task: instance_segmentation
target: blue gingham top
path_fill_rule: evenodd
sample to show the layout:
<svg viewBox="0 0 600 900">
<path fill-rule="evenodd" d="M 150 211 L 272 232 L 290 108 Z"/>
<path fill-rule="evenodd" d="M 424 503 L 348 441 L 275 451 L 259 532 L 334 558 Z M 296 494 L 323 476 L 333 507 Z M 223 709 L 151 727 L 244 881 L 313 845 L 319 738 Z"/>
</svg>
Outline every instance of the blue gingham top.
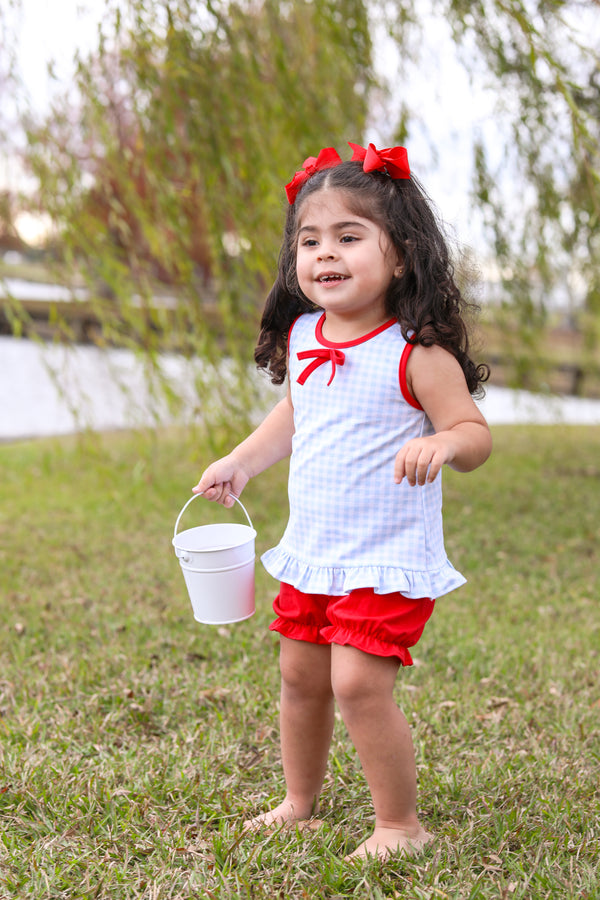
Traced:
<svg viewBox="0 0 600 900">
<path fill-rule="evenodd" d="M 361 587 L 373 588 L 379 595 L 399 591 L 409 598 L 438 597 L 466 583 L 446 557 L 443 539 L 441 473 L 432 484 L 410 487 L 405 478 L 399 486 L 394 483 L 393 470 L 396 453 L 408 439 L 433 433 L 433 428 L 424 411 L 408 392 L 404 374 L 410 348 L 394 319 L 364 337 L 348 343 L 331 343 L 321 333 L 326 314 L 319 312 L 302 315 L 294 324 L 289 338 L 289 374 L 295 426 L 289 476 L 290 519 L 279 545 L 263 554 L 262 561 L 270 574 L 304 592 L 339 596 Z"/>
</svg>

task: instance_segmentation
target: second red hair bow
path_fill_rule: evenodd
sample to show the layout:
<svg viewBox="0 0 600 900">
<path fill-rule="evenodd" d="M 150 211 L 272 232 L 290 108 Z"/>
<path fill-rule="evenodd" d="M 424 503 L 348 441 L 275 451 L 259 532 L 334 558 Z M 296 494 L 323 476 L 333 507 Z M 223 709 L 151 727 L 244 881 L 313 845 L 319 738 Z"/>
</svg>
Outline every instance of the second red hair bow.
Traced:
<svg viewBox="0 0 600 900">
<path fill-rule="evenodd" d="M 410 179 L 410 171 L 406 149 L 402 147 L 386 148 L 378 151 L 371 142 L 366 149 L 359 145 L 348 142 L 353 151 L 352 161 L 363 161 L 363 169 L 366 173 L 374 171 L 387 172 L 393 179 Z"/>
<path fill-rule="evenodd" d="M 334 167 L 338 165 L 342 162 L 341 158 L 335 149 L 331 147 L 322 149 L 319 153 L 318 157 L 310 157 L 305 160 L 301 171 L 296 172 L 292 180 L 285 188 L 289 203 L 293 204 L 300 189 L 307 180 L 318 171 Z"/>
</svg>

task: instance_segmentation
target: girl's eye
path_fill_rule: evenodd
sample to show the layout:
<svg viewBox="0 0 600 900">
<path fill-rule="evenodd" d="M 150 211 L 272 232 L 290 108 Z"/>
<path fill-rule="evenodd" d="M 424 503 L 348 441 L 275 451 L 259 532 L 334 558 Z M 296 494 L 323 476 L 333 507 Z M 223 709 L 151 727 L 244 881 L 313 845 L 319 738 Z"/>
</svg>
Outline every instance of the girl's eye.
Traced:
<svg viewBox="0 0 600 900">
<path fill-rule="evenodd" d="M 317 245 L 317 240 L 313 238 L 306 238 L 301 242 L 301 246 L 311 247 Z"/>
<path fill-rule="evenodd" d="M 345 235 L 341 237 L 341 242 L 346 243 L 352 242 L 358 239 L 353 235 Z"/>
</svg>

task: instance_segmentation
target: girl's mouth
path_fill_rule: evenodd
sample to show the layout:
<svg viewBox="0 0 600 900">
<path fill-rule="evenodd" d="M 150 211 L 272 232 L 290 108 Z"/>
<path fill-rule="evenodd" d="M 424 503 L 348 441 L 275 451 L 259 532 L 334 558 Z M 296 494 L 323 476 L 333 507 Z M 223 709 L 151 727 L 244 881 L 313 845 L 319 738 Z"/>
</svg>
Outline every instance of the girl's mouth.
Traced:
<svg viewBox="0 0 600 900">
<path fill-rule="evenodd" d="M 346 280 L 349 276 L 342 275 L 338 274 L 327 274 L 320 276 L 317 280 L 321 283 L 326 283 Z"/>
</svg>

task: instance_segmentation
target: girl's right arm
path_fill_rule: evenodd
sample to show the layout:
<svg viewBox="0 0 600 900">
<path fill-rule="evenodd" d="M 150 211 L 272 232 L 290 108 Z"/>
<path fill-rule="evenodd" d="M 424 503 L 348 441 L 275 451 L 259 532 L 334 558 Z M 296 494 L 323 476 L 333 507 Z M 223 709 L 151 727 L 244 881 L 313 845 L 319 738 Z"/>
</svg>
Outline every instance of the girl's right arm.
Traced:
<svg viewBox="0 0 600 900">
<path fill-rule="evenodd" d="M 218 502 L 227 507 L 232 507 L 235 501 L 230 495 L 239 496 L 250 479 L 274 464 L 290 455 L 292 448 L 292 439 L 294 432 L 293 409 L 289 388 L 286 397 L 279 402 L 252 434 L 241 443 L 228 455 L 210 465 L 203 474 L 198 483 L 193 489 L 193 493 L 201 493 L 209 500 Z"/>
</svg>

